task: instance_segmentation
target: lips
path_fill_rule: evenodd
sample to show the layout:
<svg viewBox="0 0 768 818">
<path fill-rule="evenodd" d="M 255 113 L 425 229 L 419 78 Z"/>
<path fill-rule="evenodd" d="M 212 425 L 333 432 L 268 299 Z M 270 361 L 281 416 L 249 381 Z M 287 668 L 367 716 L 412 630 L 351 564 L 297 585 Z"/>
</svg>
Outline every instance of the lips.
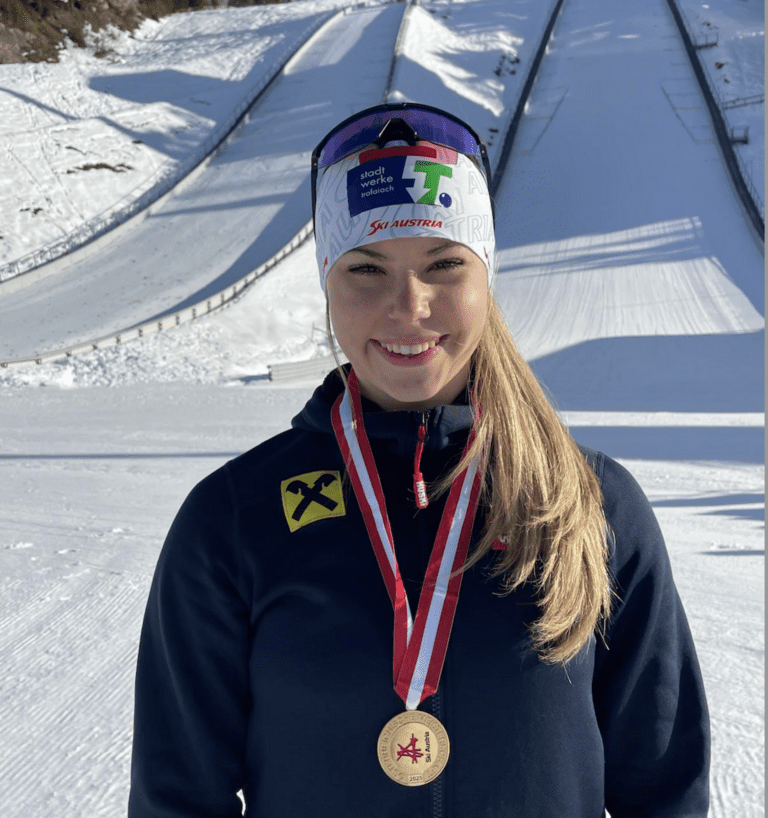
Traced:
<svg viewBox="0 0 768 818">
<path fill-rule="evenodd" d="M 372 340 L 374 347 L 391 362 L 403 365 L 414 365 L 427 362 L 440 353 L 443 344 L 448 335 L 426 339 L 398 339 L 383 341 Z"/>
<path fill-rule="evenodd" d="M 416 355 L 426 351 L 434 346 L 440 341 L 439 337 L 428 341 L 414 344 L 392 343 L 380 342 L 385 349 L 390 352 L 402 355 Z"/>
</svg>

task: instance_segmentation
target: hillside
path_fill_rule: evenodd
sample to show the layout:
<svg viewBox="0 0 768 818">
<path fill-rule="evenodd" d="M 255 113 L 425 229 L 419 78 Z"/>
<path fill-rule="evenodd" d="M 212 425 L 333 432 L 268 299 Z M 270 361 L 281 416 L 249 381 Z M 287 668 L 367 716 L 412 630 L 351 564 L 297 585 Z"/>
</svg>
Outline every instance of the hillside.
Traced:
<svg viewBox="0 0 768 818">
<path fill-rule="evenodd" d="M 0 0 L 0 63 L 39 62 L 57 62 L 59 51 L 68 40 L 80 47 L 98 44 L 97 56 L 109 54 L 108 27 L 115 26 L 122 30 L 133 31 L 146 18 L 156 19 L 177 12 L 223 6 L 262 5 L 267 0 L 169 0 L 96 0 L 91 1 L 71 0 Z"/>
</svg>

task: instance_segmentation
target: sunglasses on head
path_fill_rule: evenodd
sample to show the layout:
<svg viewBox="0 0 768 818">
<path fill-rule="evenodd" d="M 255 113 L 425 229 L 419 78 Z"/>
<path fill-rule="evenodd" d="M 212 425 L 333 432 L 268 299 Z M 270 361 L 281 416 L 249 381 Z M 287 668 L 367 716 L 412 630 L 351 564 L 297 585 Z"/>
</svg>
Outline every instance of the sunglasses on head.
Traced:
<svg viewBox="0 0 768 818">
<path fill-rule="evenodd" d="M 490 166 L 484 142 L 472 128 L 460 119 L 440 109 L 416 103 L 403 102 L 391 104 L 384 104 L 366 109 L 346 119 L 331 130 L 313 150 L 311 170 L 312 212 L 314 217 L 316 205 L 318 172 L 372 144 L 382 147 L 388 142 L 398 140 L 414 145 L 419 141 L 431 142 L 446 147 L 473 158 L 483 170 L 489 185 L 491 180 Z"/>
</svg>

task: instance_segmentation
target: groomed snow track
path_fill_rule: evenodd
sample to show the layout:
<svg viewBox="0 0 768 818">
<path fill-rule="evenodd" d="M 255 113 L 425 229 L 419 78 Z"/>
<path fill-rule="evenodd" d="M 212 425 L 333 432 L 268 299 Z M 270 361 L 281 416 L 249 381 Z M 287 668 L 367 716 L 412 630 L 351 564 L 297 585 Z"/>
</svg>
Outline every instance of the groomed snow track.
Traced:
<svg viewBox="0 0 768 818">
<path fill-rule="evenodd" d="M 716 99 L 705 72 L 699 60 L 689 28 L 676 0 L 667 0 L 669 6 L 695 74 L 703 97 L 706 102 L 723 158 L 737 193 L 743 205 L 747 217 L 752 224 L 758 236 L 764 241 L 765 228 L 764 219 L 764 203 L 760 201 L 757 191 L 745 171 L 733 146 L 733 136 L 726 124 L 721 106 Z"/>
</svg>

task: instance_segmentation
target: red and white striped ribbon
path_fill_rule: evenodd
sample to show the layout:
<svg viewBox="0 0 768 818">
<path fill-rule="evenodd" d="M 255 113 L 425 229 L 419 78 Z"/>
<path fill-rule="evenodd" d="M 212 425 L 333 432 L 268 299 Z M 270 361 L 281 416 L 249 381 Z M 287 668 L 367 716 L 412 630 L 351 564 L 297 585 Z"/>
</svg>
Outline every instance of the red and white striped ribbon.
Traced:
<svg viewBox="0 0 768 818">
<path fill-rule="evenodd" d="M 381 483 L 365 429 L 358 384 L 354 371 L 350 371 L 347 388 L 331 409 L 333 426 L 395 614 L 393 675 L 395 690 L 404 701 L 408 710 L 415 710 L 419 703 L 437 690 L 444 661 L 459 595 L 463 573 L 450 577 L 465 561 L 477 507 L 481 479 L 476 458 L 454 481 L 448 496 L 426 572 L 415 620 L 412 616 L 397 561 Z M 474 428 L 470 433 L 466 446 L 470 446 L 474 437 Z"/>
</svg>

